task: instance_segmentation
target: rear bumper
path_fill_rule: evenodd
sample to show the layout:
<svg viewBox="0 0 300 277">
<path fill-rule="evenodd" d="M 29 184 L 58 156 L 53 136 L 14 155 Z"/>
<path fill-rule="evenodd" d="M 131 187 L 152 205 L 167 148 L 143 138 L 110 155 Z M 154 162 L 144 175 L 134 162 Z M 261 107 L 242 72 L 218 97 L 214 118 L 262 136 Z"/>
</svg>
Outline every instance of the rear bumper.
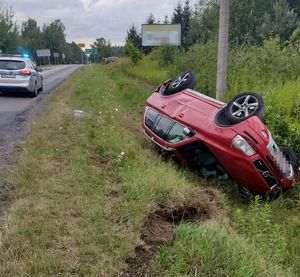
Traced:
<svg viewBox="0 0 300 277">
<path fill-rule="evenodd" d="M 28 92 L 29 90 L 27 86 L 22 87 L 20 86 L 0 86 L 0 92 Z"/>
</svg>

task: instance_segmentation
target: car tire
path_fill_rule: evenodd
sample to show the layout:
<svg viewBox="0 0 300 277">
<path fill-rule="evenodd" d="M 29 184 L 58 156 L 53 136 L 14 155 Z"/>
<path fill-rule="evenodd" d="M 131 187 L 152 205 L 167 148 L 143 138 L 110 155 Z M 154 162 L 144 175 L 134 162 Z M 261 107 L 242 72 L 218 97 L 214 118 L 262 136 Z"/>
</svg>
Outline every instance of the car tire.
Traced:
<svg viewBox="0 0 300 277">
<path fill-rule="evenodd" d="M 246 92 L 238 95 L 233 98 L 228 104 L 225 108 L 225 115 L 227 119 L 233 123 L 238 123 L 243 121 L 247 119 L 252 116 L 257 116 L 261 119 L 263 119 L 265 114 L 265 105 L 262 97 L 260 94 L 252 92 Z"/>
<path fill-rule="evenodd" d="M 188 88 L 193 89 L 195 86 L 197 82 L 196 77 L 193 72 L 189 71 L 180 75 L 173 81 L 172 81 L 166 89 L 164 94 L 168 95 L 176 93 Z"/>
<path fill-rule="evenodd" d="M 287 147 L 282 147 L 281 145 L 280 149 L 282 152 L 286 157 L 291 164 L 294 170 L 294 171 L 298 171 L 299 167 L 299 161 L 296 154 L 291 148 Z"/>
<path fill-rule="evenodd" d="M 37 97 L 38 95 L 38 90 L 36 84 L 34 87 L 34 90 L 29 92 L 31 98 Z"/>
<path fill-rule="evenodd" d="M 43 83 L 42 81 L 41 86 L 38 91 L 41 92 L 43 91 Z"/>
</svg>

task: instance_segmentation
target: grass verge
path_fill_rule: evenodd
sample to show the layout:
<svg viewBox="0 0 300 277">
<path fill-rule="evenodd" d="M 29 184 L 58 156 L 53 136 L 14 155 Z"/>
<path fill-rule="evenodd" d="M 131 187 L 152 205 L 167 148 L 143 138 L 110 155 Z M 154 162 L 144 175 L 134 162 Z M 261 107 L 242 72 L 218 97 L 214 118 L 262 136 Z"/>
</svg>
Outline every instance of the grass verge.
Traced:
<svg viewBox="0 0 300 277">
<path fill-rule="evenodd" d="M 54 275 L 107 276 L 119 276 L 127 267 L 127 260 L 133 256 L 135 247 L 144 243 L 139 235 L 148 214 L 153 214 L 159 207 L 182 201 L 191 189 L 212 187 L 216 193 L 222 197 L 217 184 L 206 182 L 156 155 L 155 149 L 144 139 L 140 124 L 145 99 L 151 93 L 153 86 L 139 80 L 128 78 L 117 65 L 93 66 L 77 73 L 54 93 L 48 108 L 33 127 L 31 133 L 18 158 L 19 163 L 16 168 L 6 173 L 4 177 L 8 185 L 5 197 L 15 200 L 1 224 L 0 251 L 0 276 L 50 276 Z M 224 212 L 224 219 L 214 218 L 200 226 L 187 223 L 181 224 L 177 230 L 174 245 L 163 246 L 157 257 L 148 269 L 148 275 L 169 276 L 184 275 L 209 276 L 221 271 L 225 274 L 238 274 L 247 272 L 251 275 L 274 276 L 284 275 L 282 269 L 268 260 L 263 254 L 258 255 L 250 241 L 241 239 L 236 231 L 228 225 L 229 220 Z M 74 118 L 72 109 L 81 109 L 87 113 L 83 119 Z M 210 259 L 202 258 L 203 253 L 210 254 Z M 201 252 L 202 245 L 206 245 L 206 252 Z M 192 269 L 197 264 L 198 275 Z M 215 271 L 216 261 L 220 271 Z M 266 268 L 259 265 L 265 263 Z"/>
</svg>

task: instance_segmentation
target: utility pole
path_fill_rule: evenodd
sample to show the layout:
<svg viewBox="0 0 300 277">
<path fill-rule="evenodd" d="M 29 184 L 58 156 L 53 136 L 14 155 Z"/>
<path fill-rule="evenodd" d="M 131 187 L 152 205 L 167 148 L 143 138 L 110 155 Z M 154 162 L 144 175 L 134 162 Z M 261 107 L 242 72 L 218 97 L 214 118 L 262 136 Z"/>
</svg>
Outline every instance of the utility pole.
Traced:
<svg viewBox="0 0 300 277">
<path fill-rule="evenodd" d="M 228 45 L 229 13 L 229 0 L 220 0 L 220 6 L 219 29 L 218 51 L 217 74 L 216 95 L 216 99 L 222 101 L 224 98 L 226 91 L 226 83 L 227 67 Z"/>
</svg>

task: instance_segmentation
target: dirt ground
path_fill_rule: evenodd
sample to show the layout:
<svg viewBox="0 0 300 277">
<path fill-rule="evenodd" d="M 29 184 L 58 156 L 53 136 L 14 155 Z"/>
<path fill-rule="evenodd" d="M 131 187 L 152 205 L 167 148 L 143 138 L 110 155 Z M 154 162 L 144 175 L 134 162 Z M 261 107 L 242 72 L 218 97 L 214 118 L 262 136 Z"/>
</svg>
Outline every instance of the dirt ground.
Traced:
<svg viewBox="0 0 300 277">
<path fill-rule="evenodd" d="M 218 194 L 213 190 L 208 189 L 206 190 L 193 189 L 182 201 L 168 206 L 163 206 L 161 207 L 153 213 L 147 216 L 143 225 L 141 232 L 141 238 L 145 245 L 136 246 L 135 251 L 135 256 L 131 258 L 127 261 L 128 265 L 127 271 L 123 273 L 123 277 L 135 276 L 139 277 L 148 276 L 147 271 L 148 267 L 153 261 L 160 246 L 171 244 L 175 236 L 176 226 L 181 224 L 190 222 L 199 223 L 203 223 L 208 220 L 218 217 L 222 212 L 222 208 L 221 201 Z"/>
</svg>

